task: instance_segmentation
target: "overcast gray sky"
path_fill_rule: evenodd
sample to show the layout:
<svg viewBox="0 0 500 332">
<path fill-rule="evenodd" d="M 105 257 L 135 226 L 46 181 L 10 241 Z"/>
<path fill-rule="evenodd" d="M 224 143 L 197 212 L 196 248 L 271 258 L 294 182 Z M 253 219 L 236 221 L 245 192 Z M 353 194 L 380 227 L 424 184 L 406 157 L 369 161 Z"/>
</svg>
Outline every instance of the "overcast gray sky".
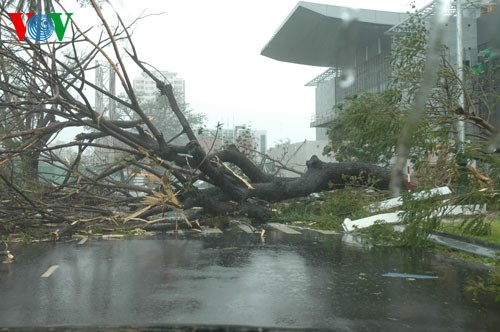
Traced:
<svg viewBox="0 0 500 332">
<path fill-rule="evenodd" d="M 207 127 L 214 127 L 219 120 L 227 127 L 248 123 L 255 129 L 268 131 L 268 147 L 281 140 L 289 139 L 293 142 L 314 138 L 314 129 L 309 127 L 311 117 L 314 113 L 314 88 L 303 85 L 327 68 L 284 63 L 261 56 L 260 52 L 297 3 L 297 0 L 255 0 L 251 1 L 233 0 L 153 0 L 125 1 L 121 0 L 117 7 L 124 18 L 130 20 L 144 10 L 148 13 L 165 12 L 160 16 L 147 17 L 135 27 L 134 40 L 142 59 L 162 70 L 174 71 L 186 80 L 186 99 L 196 111 L 208 115 Z M 405 12 L 410 9 L 410 0 L 336 0 L 320 1 L 315 2 L 344 6 Z M 416 1 L 420 7 L 429 1 Z M 138 76 L 139 71 L 133 73 Z"/>
</svg>

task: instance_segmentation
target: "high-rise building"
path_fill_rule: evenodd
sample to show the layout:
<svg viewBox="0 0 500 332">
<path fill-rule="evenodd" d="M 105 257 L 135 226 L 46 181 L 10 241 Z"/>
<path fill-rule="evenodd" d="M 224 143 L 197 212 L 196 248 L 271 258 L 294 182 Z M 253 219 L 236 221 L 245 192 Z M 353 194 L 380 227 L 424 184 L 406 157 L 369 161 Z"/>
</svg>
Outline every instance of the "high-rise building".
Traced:
<svg viewBox="0 0 500 332">
<path fill-rule="evenodd" d="M 146 74 L 142 72 L 141 76 L 134 79 L 133 82 L 134 91 L 135 91 L 139 99 L 144 102 L 149 101 L 154 101 L 159 95 L 159 91 L 157 87 L 155 82 Z M 162 71 L 157 74 L 157 77 L 162 79 L 165 83 L 171 84 L 179 107 L 183 108 L 185 105 L 185 82 L 183 78 L 178 77 L 176 72 Z"/>
</svg>

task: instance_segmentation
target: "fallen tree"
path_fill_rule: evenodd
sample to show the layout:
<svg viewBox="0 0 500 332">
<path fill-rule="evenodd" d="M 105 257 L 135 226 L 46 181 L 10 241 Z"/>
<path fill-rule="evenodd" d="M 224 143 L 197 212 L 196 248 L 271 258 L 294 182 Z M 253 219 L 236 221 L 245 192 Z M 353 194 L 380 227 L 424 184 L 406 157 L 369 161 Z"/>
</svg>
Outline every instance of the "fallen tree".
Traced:
<svg viewBox="0 0 500 332">
<path fill-rule="evenodd" d="M 264 222 L 273 216 L 266 203 L 307 195 L 344 186 L 353 176 L 362 183 L 370 183 L 381 189 L 388 189 L 390 172 L 382 167 L 360 162 L 326 163 L 314 155 L 307 163 L 307 171 L 298 178 L 284 178 L 266 174 L 233 145 L 215 153 L 204 150 L 176 100 L 172 86 L 159 77 L 140 59 L 129 32 L 129 28 L 116 16 L 121 25 L 113 30 L 104 17 L 98 4 L 90 1 L 103 27 L 102 37 L 96 42 L 72 20 L 71 27 L 74 34 L 72 40 L 51 45 L 36 43 L 27 38 L 23 43 L 16 40 L 16 32 L 8 26 L 2 26 L 2 42 L 0 46 L 1 75 L 0 84 L 0 185 L 2 189 L 0 205 L 0 223 L 12 223 L 18 226 L 33 224 L 37 222 L 61 225 L 53 234 L 55 239 L 78 227 L 105 221 L 122 224 L 131 220 L 150 223 L 169 210 L 183 215 L 187 225 L 193 227 L 182 212 L 193 207 L 202 207 L 205 214 L 214 214 L 247 216 L 258 222 Z M 179 133 L 166 138 L 140 104 L 127 69 L 134 64 L 155 81 L 160 94 L 166 96 L 178 123 Z M 98 60 L 107 62 L 124 92 L 122 97 L 88 79 L 95 69 L 94 63 Z M 88 98 L 89 89 L 96 92 L 135 116 L 124 118 L 110 118 L 105 110 L 98 110 Z M 85 162 L 85 155 L 90 150 L 112 155 L 113 159 L 103 166 L 97 167 Z M 52 142 L 62 130 L 70 127 L 83 129 L 73 141 L 57 144 Z M 58 181 L 51 180 L 40 174 L 38 165 L 42 162 L 57 170 Z M 136 173 L 146 173 L 158 184 L 153 188 L 133 182 Z M 201 179 L 213 187 L 201 190 L 192 184 Z M 186 136 L 188 143 L 183 146 L 171 143 L 180 136 Z M 2 4 L 2 22 L 9 20 L 8 9 Z M 74 152 L 73 158 L 64 158 L 60 152 L 69 149 Z M 81 55 L 82 45 L 90 46 L 91 52 Z M 133 60 L 133 64 L 126 64 L 123 59 L 127 55 Z M 27 171 L 26 164 L 30 164 L 28 176 L 24 176 Z"/>
</svg>

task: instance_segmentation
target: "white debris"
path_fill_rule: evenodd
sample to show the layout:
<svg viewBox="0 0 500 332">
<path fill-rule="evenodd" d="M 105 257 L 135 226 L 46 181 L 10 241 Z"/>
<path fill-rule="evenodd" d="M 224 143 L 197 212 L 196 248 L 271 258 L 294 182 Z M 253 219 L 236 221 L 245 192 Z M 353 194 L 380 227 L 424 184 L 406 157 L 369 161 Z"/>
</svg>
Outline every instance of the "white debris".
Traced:
<svg viewBox="0 0 500 332">
<path fill-rule="evenodd" d="M 400 215 L 404 211 L 396 211 L 396 212 L 380 214 L 368 217 L 355 220 L 352 220 L 348 218 L 345 219 L 342 225 L 343 229 L 347 232 L 351 232 L 357 229 L 366 228 L 371 226 L 377 223 L 397 223 L 402 221 Z"/>
</svg>

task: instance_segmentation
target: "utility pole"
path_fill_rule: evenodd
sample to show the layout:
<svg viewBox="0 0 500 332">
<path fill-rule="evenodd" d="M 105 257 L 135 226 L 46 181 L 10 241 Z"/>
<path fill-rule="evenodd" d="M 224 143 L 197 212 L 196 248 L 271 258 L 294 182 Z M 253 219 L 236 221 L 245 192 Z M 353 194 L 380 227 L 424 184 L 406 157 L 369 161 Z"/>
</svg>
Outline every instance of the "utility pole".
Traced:
<svg viewBox="0 0 500 332">
<path fill-rule="evenodd" d="M 457 145 L 458 151 L 457 158 L 458 170 L 457 189 L 457 193 L 464 193 L 467 189 L 467 161 L 465 157 L 465 152 L 464 148 L 465 142 L 465 121 L 461 115 L 456 124 L 457 134 Z M 464 76 L 463 65 L 464 61 L 463 50 L 463 21 L 462 0 L 456 0 L 456 18 L 457 40 L 457 74 L 461 85 L 464 84 Z M 459 106 L 466 110 L 465 100 L 463 88 L 461 88 L 459 95 Z"/>
<path fill-rule="evenodd" d="M 463 65 L 464 61 L 463 44 L 463 16 L 461 0 L 456 0 L 456 13 L 457 35 L 457 74 L 460 82 L 464 83 L 464 76 Z M 457 123 L 458 144 L 459 152 L 464 153 L 465 131 L 465 124 L 462 116 Z M 463 89 L 460 89 L 459 100 L 459 105 L 465 109 L 465 99 Z"/>
<path fill-rule="evenodd" d="M 109 89 L 108 89 L 111 96 L 116 96 L 116 74 L 114 69 L 112 65 L 110 63 L 109 66 Z M 116 112 L 116 104 L 115 100 L 108 96 L 109 118 L 111 120 L 116 120 L 117 117 Z"/>
<path fill-rule="evenodd" d="M 116 103 L 109 95 L 107 96 L 98 89 L 105 91 L 112 96 L 116 96 L 116 81 L 114 67 L 110 64 L 103 61 L 96 61 L 95 78 L 95 83 L 98 88 L 95 92 L 95 111 L 103 116 L 107 113 L 106 119 L 111 120 L 116 120 L 117 116 L 116 111 Z M 96 151 L 96 155 L 99 162 L 111 163 L 114 159 L 116 155 L 116 151 L 112 150 L 106 151 L 98 148 Z M 112 147 L 115 146 L 117 142 L 113 136 L 100 139 L 102 144 L 104 143 Z"/>
<path fill-rule="evenodd" d="M 95 79 L 95 83 L 98 88 L 103 89 L 104 85 L 104 80 L 103 71 L 101 65 L 98 60 L 97 62 L 96 60 Z M 102 113 L 104 110 L 104 100 L 103 93 L 96 89 L 95 94 L 95 111 L 98 113 Z"/>
</svg>

